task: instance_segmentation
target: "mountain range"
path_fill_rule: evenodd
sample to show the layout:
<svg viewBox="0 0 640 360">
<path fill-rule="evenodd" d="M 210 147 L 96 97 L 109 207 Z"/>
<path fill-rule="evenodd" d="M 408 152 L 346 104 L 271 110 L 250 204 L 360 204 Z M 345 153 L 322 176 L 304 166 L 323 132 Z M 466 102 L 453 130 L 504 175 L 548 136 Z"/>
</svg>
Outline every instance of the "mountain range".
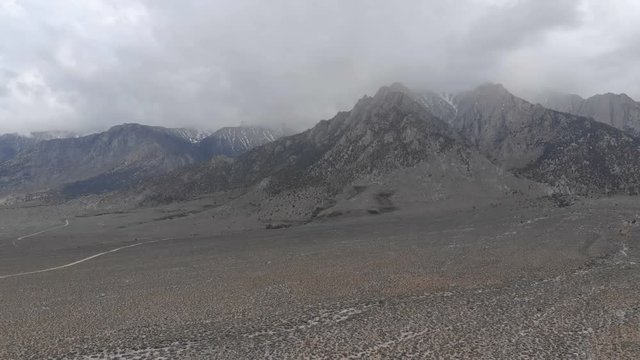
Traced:
<svg viewBox="0 0 640 360">
<path fill-rule="evenodd" d="M 640 104 L 625 94 L 618 94 L 608 93 L 595 95 L 586 99 L 574 94 L 565 94 L 553 92 L 539 97 L 539 103 L 550 109 L 573 114 L 589 117 L 602 123 L 607 124 L 627 132 L 635 136 L 640 135 Z"/>
<path fill-rule="evenodd" d="M 250 204 L 255 212 L 271 218 L 302 219 L 357 209 L 375 212 L 391 210 L 399 204 L 448 200 L 493 199 L 516 196 L 538 196 L 553 194 L 596 196 L 615 194 L 636 194 L 640 189 L 640 140 L 635 135 L 632 102 L 606 101 L 611 110 L 608 118 L 592 98 L 580 101 L 573 97 L 574 107 L 569 108 L 531 103 L 512 94 L 501 85 L 487 84 L 456 94 L 442 94 L 429 91 L 413 91 L 400 84 L 382 87 L 375 95 L 362 97 L 352 110 L 338 113 L 333 119 L 321 121 L 311 129 L 291 136 L 261 128 L 223 128 L 212 134 L 131 124 L 117 126 L 99 134 L 61 139 L 41 140 L 10 135 L 0 136 L 0 194 L 6 196 L 42 194 L 63 201 L 86 195 L 110 193 L 103 199 L 137 205 L 149 205 L 188 200 L 216 194 Z"/>
<path fill-rule="evenodd" d="M 235 156 L 253 147 L 273 140 L 280 135 L 276 131 L 243 127 L 222 129 L 213 133 L 184 129 L 172 129 L 134 124 L 122 124 L 103 132 L 90 135 L 48 139 L 42 136 L 3 135 L 0 139 L 0 196 L 20 197 L 49 196 L 65 199 L 91 194 L 99 194 L 123 188 L 153 176 L 157 176 L 190 164 L 201 162 L 218 155 Z"/>
<path fill-rule="evenodd" d="M 351 111 L 338 113 L 334 118 L 322 121 L 312 128 L 302 133 L 282 138 L 251 150 L 234 159 L 222 159 L 178 170 L 152 183 L 143 184 L 129 194 L 144 203 L 165 203 L 190 199 L 206 194 L 225 192 L 249 194 L 257 205 L 256 211 L 285 211 L 288 219 L 303 218 L 317 215 L 327 209 L 335 210 L 348 203 L 361 203 L 362 210 L 383 211 L 392 207 L 391 196 L 396 202 L 433 201 L 455 197 L 498 197 L 531 188 L 531 183 L 504 172 L 477 151 L 462 135 L 415 100 L 408 89 L 398 84 L 388 87 L 382 87 L 374 97 L 363 97 Z"/>
<path fill-rule="evenodd" d="M 587 117 L 551 110 L 516 97 L 499 84 L 486 84 L 470 91 L 445 95 L 432 92 L 414 92 L 399 84 L 380 89 L 374 97 L 362 97 L 351 111 L 338 113 L 334 118 L 322 121 L 307 131 L 259 146 L 234 159 L 223 159 L 179 169 L 151 183 L 140 184 L 128 197 L 142 204 L 158 204 L 193 199 L 209 194 L 231 194 L 234 199 L 246 199 L 263 218 L 302 219 L 356 208 L 377 212 L 407 203 L 457 199 L 471 203 L 475 199 L 497 199 L 515 195 L 536 196 L 551 194 L 594 196 L 613 194 L 636 194 L 640 188 L 640 140 L 625 132 Z"/>
</svg>

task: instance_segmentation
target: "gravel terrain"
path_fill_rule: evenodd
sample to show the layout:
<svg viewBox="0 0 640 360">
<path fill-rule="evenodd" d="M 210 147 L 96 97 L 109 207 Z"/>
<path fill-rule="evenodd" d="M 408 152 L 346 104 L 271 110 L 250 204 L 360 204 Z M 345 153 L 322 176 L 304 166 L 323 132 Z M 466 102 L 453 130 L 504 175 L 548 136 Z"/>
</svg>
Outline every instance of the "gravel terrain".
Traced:
<svg viewBox="0 0 640 360">
<path fill-rule="evenodd" d="M 249 221 L 245 230 L 227 226 L 236 220 L 216 219 L 195 203 L 180 205 L 187 208 L 161 208 L 77 216 L 72 208 L 0 209 L 0 359 L 283 359 L 322 358 L 339 359 L 454 358 L 487 359 L 640 359 L 640 203 L 631 197 L 582 201 L 561 209 L 546 200 L 525 205 L 507 203 L 454 210 L 414 206 L 387 213 L 329 218 L 295 227 L 267 230 Z M 40 232 L 14 243 L 17 238 Z"/>
</svg>

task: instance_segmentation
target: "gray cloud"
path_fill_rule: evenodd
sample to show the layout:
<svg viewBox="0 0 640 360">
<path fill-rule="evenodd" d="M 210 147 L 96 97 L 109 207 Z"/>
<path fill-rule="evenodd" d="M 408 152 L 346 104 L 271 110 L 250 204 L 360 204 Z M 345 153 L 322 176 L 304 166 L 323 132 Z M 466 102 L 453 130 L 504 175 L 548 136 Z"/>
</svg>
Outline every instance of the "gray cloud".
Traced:
<svg viewBox="0 0 640 360">
<path fill-rule="evenodd" d="M 624 92 L 640 98 L 640 69 L 636 66 L 640 53 L 638 17 L 640 6 L 632 0 L 599 1 L 595 0 L 409 0 L 398 2 L 371 0 L 301 2 L 294 0 L 187 0 L 108 0 L 56 2 L 41 0 L 0 0 L 0 132 L 52 129 L 94 131 L 122 122 L 215 128 L 228 125 L 289 123 L 302 128 L 350 107 L 356 99 L 386 83 L 400 80 L 411 86 L 453 91 L 468 88 L 486 81 L 500 82 L 517 92 L 551 89 L 588 95 L 605 91 Z"/>
</svg>

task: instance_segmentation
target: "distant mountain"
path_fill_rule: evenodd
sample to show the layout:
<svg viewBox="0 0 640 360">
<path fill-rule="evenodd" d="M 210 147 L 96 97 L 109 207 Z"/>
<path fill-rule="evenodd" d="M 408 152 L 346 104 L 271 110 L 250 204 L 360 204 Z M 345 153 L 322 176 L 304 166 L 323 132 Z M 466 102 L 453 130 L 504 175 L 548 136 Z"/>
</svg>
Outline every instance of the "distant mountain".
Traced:
<svg viewBox="0 0 640 360">
<path fill-rule="evenodd" d="M 60 131 L 45 131 L 41 132 L 33 132 L 28 136 L 17 134 L 8 134 L 0 135 L 0 163 L 4 162 L 11 159 L 16 156 L 19 152 L 23 151 L 41 141 L 45 141 L 55 139 L 76 137 L 75 133 Z"/>
<path fill-rule="evenodd" d="M 86 136 L 47 140 L 9 135 L 0 137 L 0 150 L 5 161 L 0 163 L 0 195 L 20 193 L 25 194 L 55 191 L 56 196 L 71 198 L 83 195 L 108 192 L 132 185 L 146 178 L 166 173 L 184 166 L 208 160 L 212 156 L 220 155 L 213 150 L 203 153 L 200 143 L 195 142 L 197 136 L 205 136 L 200 132 L 193 132 L 182 129 L 171 129 L 133 124 L 125 124 L 113 127 L 107 131 Z M 238 155 L 229 149 L 228 155 Z M 239 152 L 247 149 L 233 148 Z"/>
<path fill-rule="evenodd" d="M 556 93 L 549 93 L 539 99 L 541 104 L 548 108 L 563 112 L 589 117 L 601 122 L 612 126 L 636 136 L 640 136 L 640 104 L 625 94 L 617 94 L 609 93 L 596 95 L 585 99 L 577 95 L 573 95 Z"/>
<path fill-rule="evenodd" d="M 239 127 L 225 127 L 206 137 L 201 140 L 200 146 L 205 155 L 209 157 L 217 155 L 236 156 L 245 152 L 253 148 L 275 140 L 281 137 L 282 133 L 274 130 L 258 127 L 247 127 L 241 126 Z"/>
<path fill-rule="evenodd" d="M 16 134 L 6 134 L 4 135 L 0 135 L 0 163 L 2 163 L 13 158 L 20 152 L 36 143 L 35 139 L 28 137 L 23 136 Z"/>
<path fill-rule="evenodd" d="M 230 192 L 259 199 L 250 203 L 258 207 L 254 210 L 267 216 L 283 211 L 287 213 L 286 218 L 307 218 L 358 203 L 377 211 L 392 208 L 394 202 L 432 201 L 455 198 L 469 200 L 475 197 L 499 197 L 534 185 L 503 172 L 474 149 L 460 134 L 421 105 L 405 87 L 397 85 L 381 88 L 375 96 L 362 98 L 351 111 L 338 113 L 333 119 L 322 121 L 311 129 L 299 134 L 282 138 L 251 150 L 235 159 L 218 158 L 211 162 L 178 170 L 152 182 L 143 184 L 124 197 L 136 197 L 143 204 L 157 204 L 190 199 L 206 194 Z"/>
<path fill-rule="evenodd" d="M 620 130 L 585 117 L 550 110 L 540 105 L 534 105 L 513 95 L 500 85 L 486 84 L 474 90 L 457 94 L 450 103 L 433 104 L 450 108 L 432 111 L 456 113 L 445 119 L 457 129 L 485 155 L 494 162 L 507 169 L 536 181 L 547 183 L 569 191 L 582 194 L 603 193 L 627 193 L 636 194 L 640 189 L 640 141 Z"/>
<path fill-rule="evenodd" d="M 191 143 L 169 133 L 166 129 L 132 124 L 127 124 L 114 127 L 105 132 L 77 138 L 58 139 L 38 142 L 9 161 L 0 165 L 0 189 L 25 192 L 46 190 L 70 183 L 83 182 L 84 187 L 92 187 L 85 183 L 107 174 L 114 180 L 124 174 L 134 173 L 145 176 L 169 171 L 200 160 L 192 155 Z M 101 184 L 112 180 L 101 179 Z M 135 177 L 126 176 L 133 181 Z M 108 191 L 112 186 L 105 186 Z"/>
</svg>

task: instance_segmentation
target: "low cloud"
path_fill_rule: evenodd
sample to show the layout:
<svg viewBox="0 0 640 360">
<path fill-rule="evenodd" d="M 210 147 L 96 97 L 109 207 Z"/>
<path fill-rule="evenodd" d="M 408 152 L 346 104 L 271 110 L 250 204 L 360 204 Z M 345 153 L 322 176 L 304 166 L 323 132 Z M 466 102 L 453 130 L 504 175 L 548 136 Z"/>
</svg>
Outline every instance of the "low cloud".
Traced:
<svg viewBox="0 0 640 360">
<path fill-rule="evenodd" d="M 371 0 L 305 2 L 290 0 L 257 1 L 253 0 L 230 1 L 106 0 L 53 2 L 42 0 L 0 0 L 0 132 L 23 132 L 51 129 L 85 132 L 101 130 L 118 123 L 135 122 L 176 127 L 183 126 L 208 128 L 244 124 L 307 126 L 352 106 L 356 99 L 386 83 L 401 81 L 411 86 L 446 91 L 465 89 L 486 81 L 500 82 L 519 93 L 550 89 L 587 95 L 604 91 L 623 92 L 640 99 L 640 45 L 639 4 L 631 0 L 512 0 L 408 1 L 394 2 Z"/>
</svg>

